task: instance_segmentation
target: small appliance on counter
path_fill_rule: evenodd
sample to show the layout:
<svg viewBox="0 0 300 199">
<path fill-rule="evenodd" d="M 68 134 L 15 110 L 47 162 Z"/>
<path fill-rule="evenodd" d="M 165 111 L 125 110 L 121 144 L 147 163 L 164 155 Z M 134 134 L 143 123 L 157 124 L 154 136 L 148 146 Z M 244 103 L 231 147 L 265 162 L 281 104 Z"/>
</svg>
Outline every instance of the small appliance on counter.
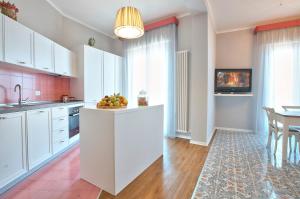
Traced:
<svg viewBox="0 0 300 199">
<path fill-rule="evenodd" d="M 139 92 L 138 99 L 138 106 L 148 106 L 148 99 L 147 92 L 143 90 Z"/>
<path fill-rule="evenodd" d="M 75 101 L 75 97 L 71 97 L 67 95 L 62 95 L 61 99 L 63 103 L 72 102 L 70 101 Z"/>
</svg>

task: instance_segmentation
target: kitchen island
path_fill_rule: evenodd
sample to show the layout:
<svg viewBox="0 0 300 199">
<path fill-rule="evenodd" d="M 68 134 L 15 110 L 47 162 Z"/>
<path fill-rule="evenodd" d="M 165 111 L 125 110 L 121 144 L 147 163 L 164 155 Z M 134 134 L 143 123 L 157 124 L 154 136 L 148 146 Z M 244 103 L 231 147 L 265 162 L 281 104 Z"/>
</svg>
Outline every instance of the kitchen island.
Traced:
<svg viewBox="0 0 300 199">
<path fill-rule="evenodd" d="M 95 106 L 86 106 L 80 110 L 80 125 L 81 137 L 80 146 L 81 150 L 80 155 L 81 166 L 80 171 L 81 178 L 97 186 L 107 192 L 113 195 L 117 195 L 121 191 L 155 161 L 163 155 L 163 105 L 140 107 L 120 109 L 96 109 Z"/>
</svg>

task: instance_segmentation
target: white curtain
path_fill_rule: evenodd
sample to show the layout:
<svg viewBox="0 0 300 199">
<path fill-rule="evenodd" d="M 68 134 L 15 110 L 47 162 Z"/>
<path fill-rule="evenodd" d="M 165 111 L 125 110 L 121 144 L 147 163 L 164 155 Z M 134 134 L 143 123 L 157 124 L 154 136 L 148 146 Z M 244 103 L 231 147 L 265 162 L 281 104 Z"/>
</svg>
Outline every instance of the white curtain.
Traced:
<svg viewBox="0 0 300 199">
<path fill-rule="evenodd" d="M 129 102 L 136 104 L 139 91 L 144 90 L 147 92 L 150 105 L 160 104 L 164 104 L 164 134 L 169 137 L 175 137 L 175 63 L 176 41 L 176 25 L 172 24 L 161 28 L 155 29 L 146 33 L 142 38 L 134 40 L 125 40 L 125 70 L 126 72 L 125 77 L 127 85 L 125 89 Z"/>
<path fill-rule="evenodd" d="M 255 61 L 256 66 L 259 68 L 258 74 L 259 78 L 258 80 L 257 113 L 257 123 L 256 127 L 257 132 L 266 132 L 267 130 L 266 116 L 262 109 L 263 106 L 272 107 L 276 109 L 281 109 L 281 106 L 286 105 L 296 105 L 300 106 L 300 27 L 260 32 L 256 35 L 255 48 L 254 54 L 256 54 Z"/>
</svg>

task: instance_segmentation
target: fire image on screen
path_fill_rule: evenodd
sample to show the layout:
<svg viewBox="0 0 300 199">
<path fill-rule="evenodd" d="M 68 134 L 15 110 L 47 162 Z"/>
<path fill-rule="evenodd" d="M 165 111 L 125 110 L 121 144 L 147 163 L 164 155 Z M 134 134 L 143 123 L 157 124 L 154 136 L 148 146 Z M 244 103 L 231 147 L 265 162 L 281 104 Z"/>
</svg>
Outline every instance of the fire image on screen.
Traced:
<svg viewBox="0 0 300 199">
<path fill-rule="evenodd" d="M 250 85 L 250 73 L 248 72 L 218 72 L 217 75 L 217 87 L 233 87 L 231 88 L 240 87 L 249 87 Z"/>
</svg>

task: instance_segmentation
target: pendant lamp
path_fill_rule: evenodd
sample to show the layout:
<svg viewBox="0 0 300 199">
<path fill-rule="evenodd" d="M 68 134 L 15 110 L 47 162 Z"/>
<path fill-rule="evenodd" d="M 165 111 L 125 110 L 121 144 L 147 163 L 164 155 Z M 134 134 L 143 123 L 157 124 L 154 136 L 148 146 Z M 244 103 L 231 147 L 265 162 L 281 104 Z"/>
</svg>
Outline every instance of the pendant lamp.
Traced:
<svg viewBox="0 0 300 199">
<path fill-rule="evenodd" d="M 116 18 L 114 32 L 117 36 L 126 39 L 133 39 L 138 38 L 144 35 L 144 27 L 143 23 L 142 18 L 139 11 L 134 7 L 130 6 L 126 6 L 119 9 L 117 13 Z"/>
</svg>

